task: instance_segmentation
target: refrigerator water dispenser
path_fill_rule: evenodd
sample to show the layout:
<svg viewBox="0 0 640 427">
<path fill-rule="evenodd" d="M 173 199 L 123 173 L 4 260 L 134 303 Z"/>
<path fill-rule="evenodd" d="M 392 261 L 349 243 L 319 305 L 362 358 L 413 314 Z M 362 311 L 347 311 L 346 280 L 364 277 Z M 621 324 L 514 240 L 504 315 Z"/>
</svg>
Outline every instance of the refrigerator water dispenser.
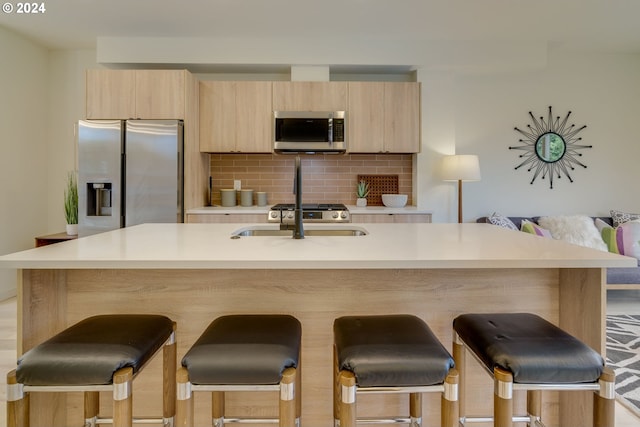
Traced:
<svg viewBox="0 0 640 427">
<path fill-rule="evenodd" d="M 87 183 L 87 204 L 86 208 L 87 216 L 112 216 L 112 183 Z"/>
</svg>

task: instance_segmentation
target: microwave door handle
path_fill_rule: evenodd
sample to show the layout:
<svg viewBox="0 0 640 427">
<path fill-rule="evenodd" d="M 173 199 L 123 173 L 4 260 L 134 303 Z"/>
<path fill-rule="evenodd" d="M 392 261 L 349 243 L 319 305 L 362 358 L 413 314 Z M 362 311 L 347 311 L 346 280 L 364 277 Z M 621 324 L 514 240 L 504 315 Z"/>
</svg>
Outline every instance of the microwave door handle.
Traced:
<svg viewBox="0 0 640 427">
<path fill-rule="evenodd" d="M 331 114 L 328 119 L 328 141 L 330 145 L 333 145 L 333 118 Z"/>
</svg>

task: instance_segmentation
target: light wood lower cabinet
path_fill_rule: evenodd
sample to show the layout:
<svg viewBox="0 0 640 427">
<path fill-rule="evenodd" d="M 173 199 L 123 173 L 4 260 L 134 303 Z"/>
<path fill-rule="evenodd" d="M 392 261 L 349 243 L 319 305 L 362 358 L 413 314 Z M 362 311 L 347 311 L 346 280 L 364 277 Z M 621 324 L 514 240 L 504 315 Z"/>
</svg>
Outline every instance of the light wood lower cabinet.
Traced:
<svg viewBox="0 0 640 427">
<path fill-rule="evenodd" d="M 267 223 L 267 213 L 262 214 L 186 214 L 186 223 Z"/>
<path fill-rule="evenodd" d="M 251 214 L 232 214 L 213 213 L 209 214 L 186 214 L 186 223 L 267 223 L 267 215 L 259 213 Z M 431 223 L 431 214 L 351 214 L 352 223 Z"/>
<path fill-rule="evenodd" d="M 351 214 L 352 223 L 431 223 L 431 214 Z"/>
</svg>

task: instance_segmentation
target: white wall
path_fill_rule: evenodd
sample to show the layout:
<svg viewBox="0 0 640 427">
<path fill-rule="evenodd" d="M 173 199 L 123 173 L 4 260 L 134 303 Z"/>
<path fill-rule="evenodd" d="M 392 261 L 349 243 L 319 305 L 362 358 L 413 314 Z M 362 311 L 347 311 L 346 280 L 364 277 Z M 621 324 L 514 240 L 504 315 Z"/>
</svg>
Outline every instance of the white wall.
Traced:
<svg viewBox="0 0 640 427">
<path fill-rule="evenodd" d="M 32 248 L 36 236 L 64 231 L 65 225 L 63 206 L 63 194 L 67 171 L 73 170 L 76 166 L 74 123 L 82 117 L 84 108 L 84 68 L 95 67 L 95 51 L 50 51 L 0 26 L 0 55 L 3 59 L 0 71 L 0 176 L 0 255 Z M 0 269 L 0 299 L 15 295 L 17 278 L 15 270 Z"/>
<path fill-rule="evenodd" d="M 47 192 L 49 191 L 47 179 L 47 145 L 46 120 L 48 108 L 47 79 L 47 51 L 0 26 L 0 56 L 2 60 L 0 71 L 0 158 L 0 255 L 32 247 L 36 234 L 47 232 Z M 0 269 L 0 299 L 15 294 L 16 271 Z"/>
<path fill-rule="evenodd" d="M 419 157 L 419 204 L 433 210 L 435 222 L 456 222 L 457 204 L 455 183 L 440 182 L 433 168 L 441 154 L 476 154 L 480 157 L 482 181 L 464 184 L 464 217 L 467 222 L 496 211 L 510 215 L 578 214 L 605 215 L 612 209 L 640 212 L 640 199 L 637 195 L 636 169 L 640 158 L 640 148 L 637 123 L 640 112 L 640 55 L 604 54 L 550 50 L 547 67 L 535 70 L 486 74 L 458 74 L 444 77 L 423 72 L 419 77 L 423 82 L 423 152 Z M 585 145 L 593 145 L 592 149 L 582 150 L 581 161 L 587 165 L 586 169 L 578 167 L 572 172 L 573 184 L 565 177 L 554 180 L 554 189 L 549 189 L 549 180 L 537 178 L 533 184 L 529 184 L 534 174 L 523 169 L 513 170 L 519 162 L 518 152 L 507 147 L 517 145 L 520 136 L 513 127 L 526 128 L 532 122 L 527 112 L 532 111 L 536 117 L 546 116 L 549 105 L 553 107 L 554 116 L 564 117 L 568 111 L 572 111 L 569 121 L 578 127 L 586 124 L 587 128 L 579 133 Z"/>
</svg>

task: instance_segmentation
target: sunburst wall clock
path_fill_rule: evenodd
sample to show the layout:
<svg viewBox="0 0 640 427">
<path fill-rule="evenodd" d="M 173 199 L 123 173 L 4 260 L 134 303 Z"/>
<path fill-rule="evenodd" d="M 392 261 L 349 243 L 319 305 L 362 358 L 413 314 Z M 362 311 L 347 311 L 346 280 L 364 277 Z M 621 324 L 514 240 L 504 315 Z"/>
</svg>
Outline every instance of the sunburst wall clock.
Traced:
<svg viewBox="0 0 640 427">
<path fill-rule="evenodd" d="M 566 176 L 570 182 L 574 182 L 570 172 L 575 170 L 575 166 L 588 167 L 577 159 L 583 155 L 578 151 L 593 147 L 589 145 L 581 145 L 577 143 L 583 139 L 577 135 L 588 126 L 576 127 L 574 123 L 568 126 L 568 121 L 571 114 L 570 110 L 563 119 L 559 116 L 553 117 L 551 105 L 549 106 L 547 119 L 542 116 L 537 119 L 532 112 L 528 112 L 533 124 L 527 124 L 527 130 L 522 130 L 517 127 L 513 128 L 525 137 L 518 140 L 520 145 L 508 147 L 510 149 L 524 151 L 519 157 L 524 160 L 515 167 L 515 171 L 526 166 L 528 172 L 533 171 L 533 178 L 529 184 L 533 184 L 536 178 L 549 179 L 550 188 L 553 189 L 554 177 L 559 179 Z"/>
</svg>

